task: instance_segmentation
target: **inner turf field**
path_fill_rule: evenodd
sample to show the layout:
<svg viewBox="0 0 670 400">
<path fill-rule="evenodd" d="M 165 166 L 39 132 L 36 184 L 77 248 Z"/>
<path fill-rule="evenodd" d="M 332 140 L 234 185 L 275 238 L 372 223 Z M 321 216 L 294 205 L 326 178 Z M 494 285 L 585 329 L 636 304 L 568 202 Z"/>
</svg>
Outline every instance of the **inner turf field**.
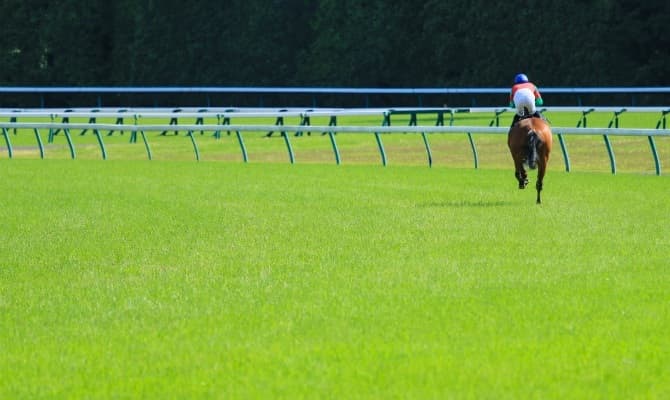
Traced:
<svg viewBox="0 0 670 400">
<path fill-rule="evenodd" d="M 603 163 L 569 139 L 574 172 L 564 173 L 559 151 L 550 166 L 540 207 L 532 189 L 518 190 L 502 136 L 481 138 L 480 169 L 473 169 L 467 139 L 448 136 L 434 168 L 425 167 L 425 154 L 402 163 L 404 141 L 414 141 L 422 151 L 421 138 L 412 134 L 384 136 L 390 165 L 381 168 L 373 136 L 342 136 L 343 165 L 335 166 L 326 136 L 295 138 L 297 164 L 289 166 L 281 138 L 249 137 L 250 163 L 241 163 L 233 139 L 198 136 L 203 161 L 195 163 L 188 138 L 181 136 L 151 136 L 155 159 L 148 162 L 140 144 L 127 144 L 127 134 L 108 137 L 109 160 L 102 161 L 93 135 L 77 136 L 77 160 L 70 160 L 62 136 L 48 149 L 46 160 L 37 159 L 28 138 L 12 160 L 0 158 L 0 205 L 0 398 L 622 398 L 664 398 L 670 394 L 670 299 L 667 269 L 670 238 L 667 176 L 655 176 L 647 144 L 641 145 L 639 160 L 612 176 L 601 138 L 590 138 Z M 618 163 L 628 147 L 614 142 Z M 660 154 L 667 159 L 667 142 L 658 141 Z M 324 153 L 323 159 L 307 150 L 309 145 Z M 230 144 L 230 160 L 218 158 Z M 24 139 L 21 133 L 11 139 L 16 146 Z M 344 141 L 365 141 L 344 148 Z M 448 157 L 463 157 L 462 165 Z"/>
</svg>

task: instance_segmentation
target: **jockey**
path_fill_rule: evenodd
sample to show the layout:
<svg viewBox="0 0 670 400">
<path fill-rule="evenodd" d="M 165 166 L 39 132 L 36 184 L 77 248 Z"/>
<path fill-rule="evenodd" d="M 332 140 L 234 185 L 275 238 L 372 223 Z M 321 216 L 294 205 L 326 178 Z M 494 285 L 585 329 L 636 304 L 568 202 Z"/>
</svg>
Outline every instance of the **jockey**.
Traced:
<svg viewBox="0 0 670 400">
<path fill-rule="evenodd" d="M 543 116 L 537 111 L 536 106 L 543 106 L 543 100 L 536 86 L 530 82 L 525 74 L 521 73 L 515 76 L 513 87 L 512 85 L 509 101 L 509 107 L 516 108 L 516 112 L 512 122 L 512 126 L 521 119 L 521 117 L 531 116 L 539 118 Z"/>
</svg>

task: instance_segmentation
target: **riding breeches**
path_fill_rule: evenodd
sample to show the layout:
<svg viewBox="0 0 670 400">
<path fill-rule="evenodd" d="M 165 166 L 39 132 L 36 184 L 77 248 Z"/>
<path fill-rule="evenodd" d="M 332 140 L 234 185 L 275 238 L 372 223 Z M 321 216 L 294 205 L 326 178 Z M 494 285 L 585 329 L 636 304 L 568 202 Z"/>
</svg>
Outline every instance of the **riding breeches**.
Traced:
<svg viewBox="0 0 670 400">
<path fill-rule="evenodd" d="M 514 94 L 513 102 L 516 108 L 516 114 L 520 116 L 525 116 L 533 114 L 536 112 L 535 97 L 531 89 L 523 88 L 519 90 Z"/>
</svg>

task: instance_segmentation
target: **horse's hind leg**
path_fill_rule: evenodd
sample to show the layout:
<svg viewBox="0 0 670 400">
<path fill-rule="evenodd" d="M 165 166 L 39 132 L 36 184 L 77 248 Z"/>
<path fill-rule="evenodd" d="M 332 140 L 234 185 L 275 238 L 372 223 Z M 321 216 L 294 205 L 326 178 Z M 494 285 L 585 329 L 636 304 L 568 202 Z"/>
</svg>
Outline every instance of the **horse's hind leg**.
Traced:
<svg viewBox="0 0 670 400">
<path fill-rule="evenodd" d="M 537 195 L 536 203 L 541 205 L 541 192 L 543 188 L 543 179 L 546 172 L 547 160 L 546 156 L 542 156 L 539 161 L 538 166 L 538 172 L 536 185 Z"/>
<path fill-rule="evenodd" d="M 528 183 L 528 179 L 527 174 L 523 166 L 523 161 L 519 158 L 515 158 L 514 163 L 515 161 L 515 177 L 517 178 L 519 185 L 519 189 L 525 189 Z"/>
</svg>

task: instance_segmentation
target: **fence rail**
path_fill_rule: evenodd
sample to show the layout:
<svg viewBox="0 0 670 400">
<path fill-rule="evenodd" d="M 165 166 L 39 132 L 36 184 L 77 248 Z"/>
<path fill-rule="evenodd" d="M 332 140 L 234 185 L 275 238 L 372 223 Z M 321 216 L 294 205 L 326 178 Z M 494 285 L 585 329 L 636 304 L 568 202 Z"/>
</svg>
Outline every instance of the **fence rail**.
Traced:
<svg viewBox="0 0 670 400">
<path fill-rule="evenodd" d="M 289 132 L 297 134 L 307 131 L 329 135 L 336 163 L 341 161 L 335 135 L 339 133 L 346 134 L 373 134 L 376 138 L 383 166 L 388 164 L 381 134 L 406 133 L 420 134 L 423 138 L 429 165 L 433 164 L 428 134 L 466 134 L 471 145 L 475 169 L 479 166 L 477 148 L 472 134 L 507 134 L 508 128 L 499 126 L 499 116 L 510 109 L 502 108 L 461 108 L 457 109 L 437 108 L 355 109 L 246 109 L 242 108 L 199 109 L 38 109 L 0 110 L 0 118 L 10 119 L 0 124 L 10 159 L 13 154 L 10 131 L 20 129 L 33 130 L 42 159 L 45 153 L 41 132 L 48 131 L 48 142 L 53 141 L 53 137 L 61 131 L 65 134 L 72 158 L 77 157 L 70 130 L 91 131 L 97 138 L 103 159 L 107 158 L 103 137 L 99 131 L 115 131 L 130 132 L 130 142 L 136 142 L 139 134 L 144 143 L 148 158 L 152 159 L 151 149 L 145 132 L 184 132 L 191 138 L 196 160 L 201 159 L 194 132 L 208 132 L 218 139 L 223 131 L 235 132 L 244 161 L 248 162 L 247 151 L 241 132 L 279 132 L 284 139 L 290 162 L 294 163 L 295 159 Z M 551 127 L 560 143 L 566 171 L 571 170 L 569 154 L 563 135 L 602 136 L 609 156 L 612 174 L 616 173 L 616 162 L 609 136 L 642 136 L 648 139 L 657 175 L 661 175 L 661 165 L 654 138 L 659 136 L 670 137 L 670 129 L 666 129 L 666 117 L 670 112 L 670 108 L 644 107 L 577 108 L 572 107 L 544 108 L 552 112 L 581 112 L 582 116 L 576 127 Z M 641 112 L 658 113 L 660 117 L 655 129 L 629 128 L 618 128 L 618 117 L 625 112 Z M 493 118 L 488 126 L 453 126 L 454 116 L 459 113 L 488 113 Z M 337 123 L 338 116 L 380 116 L 380 126 L 342 126 Z M 595 111 L 614 113 L 608 128 L 587 128 L 586 116 Z M 435 114 L 435 125 L 417 125 L 417 114 Z M 232 122 L 232 118 L 248 119 L 275 118 L 275 124 L 246 121 L 242 124 Z M 392 125 L 393 115 L 409 116 L 409 125 Z M 310 117 L 329 117 L 329 125 L 312 125 Z M 143 123 L 143 119 L 170 118 L 169 124 Z M 284 124 L 284 117 L 300 117 L 300 123 L 296 125 Z M 99 123 L 96 118 L 117 118 L 116 123 Z M 179 118 L 196 118 L 196 123 L 180 124 Z M 89 118 L 89 122 L 70 122 L 70 117 Z M 205 123 L 205 118 L 216 118 L 217 124 Z M 49 122 L 34 122 L 48 117 Z M 133 123 L 126 123 L 126 118 L 132 118 Z M 445 120 L 445 115 L 450 117 L 448 125 Z M 18 121 L 26 118 L 31 121 Z"/>
<path fill-rule="evenodd" d="M 211 95 L 258 96 L 258 105 L 264 107 L 266 96 L 310 96 L 312 107 L 317 107 L 320 99 L 333 95 L 364 98 L 364 107 L 372 107 L 371 96 L 412 96 L 416 98 L 416 106 L 423 108 L 425 96 L 469 96 L 471 106 L 477 105 L 477 96 L 506 96 L 509 92 L 509 87 L 455 88 L 446 87 L 440 88 L 358 88 L 336 87 L 174 87 L 157 86 L 153 87 L 131 87 L 127 86 L 111 87 L 102 86 L 86 87 L 46 87 L 30 86 L 28 87 L 0 87 L 0 94 L 29 95 L 38 97 L 40 107 L 47 107 L 46 101 L 47 96 L 59 99 L 74 95 L 96 96 L 96 106 L 101 107 L 110 96 L 138 96 L 147 95 L 154 96 L 152 106 L 160 106 L 156 96 L 169 95 L 180 96 L 201 96 L 208 106 L 212 104 Z M 542 87 L 542 93 L 553 96 L 574 96 L 577 106 L 584 105 L 583 97 L 595 95 L 623 95 L 630 96 L 632 106 L 636 105 L 640 96 L 654 95 L 666 99 L 670 96 L 670 86 L 661 86 L 657 87 Z"/>
</svg>

